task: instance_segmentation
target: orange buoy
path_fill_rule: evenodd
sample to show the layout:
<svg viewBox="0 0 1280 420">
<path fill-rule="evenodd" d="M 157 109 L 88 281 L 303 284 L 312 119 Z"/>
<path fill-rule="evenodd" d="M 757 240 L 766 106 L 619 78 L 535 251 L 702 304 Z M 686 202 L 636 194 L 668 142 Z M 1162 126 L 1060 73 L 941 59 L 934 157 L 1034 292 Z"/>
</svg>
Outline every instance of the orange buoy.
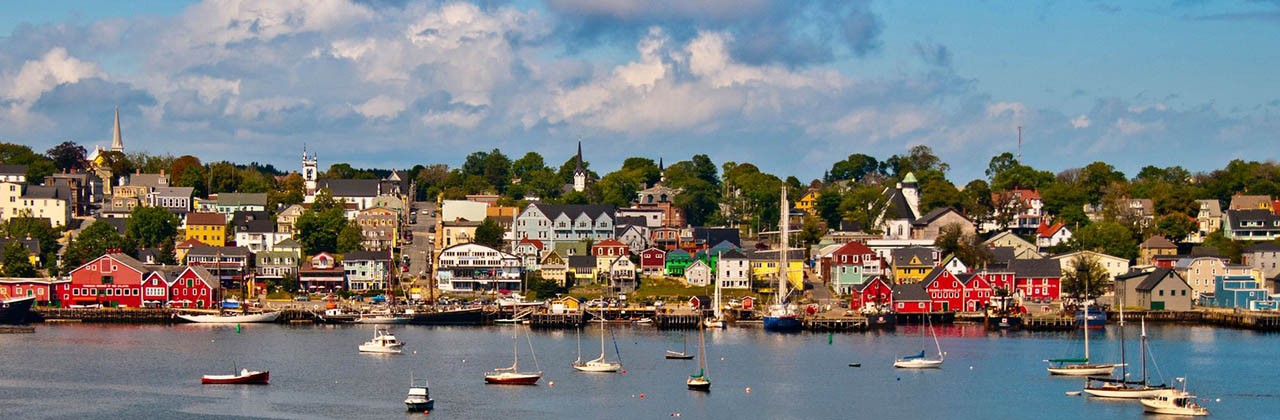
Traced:
<svg viewBox="0 0 1280 420">
<path fill-rule="evenodd" d="M 745 391 L 748 395 L 749 393 L 750 395 L 751 389 L 750 387 L 746 387 L 745 390 Z"/>
<path fill-rule="evenodd" d="M 646 396 L 643 393 L 639 394 L 639 396 L 640 399 L 644 399 L 645 397 Z"/>
<path fill-rule="evenodd" d="M 550 386 L 548 387 L 554 387 L 554 381 L 549 381 L 548 385 Z"/>
</svg>

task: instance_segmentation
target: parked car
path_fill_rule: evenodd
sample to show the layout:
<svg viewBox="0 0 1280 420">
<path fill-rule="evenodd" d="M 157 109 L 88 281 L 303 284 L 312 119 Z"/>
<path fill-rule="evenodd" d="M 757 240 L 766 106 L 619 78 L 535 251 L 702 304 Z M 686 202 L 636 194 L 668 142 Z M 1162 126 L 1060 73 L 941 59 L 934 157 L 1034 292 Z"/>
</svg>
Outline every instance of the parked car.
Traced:
<svg viewBox="0 0 1280 420">
<path fill-rule="evenodd" d="M 305 295 L 300 295 L 302 296 L 297 296 L 293 298 L 293 301 L 298 302 L 306 302 L 311 300 L 309 296 Z"/>
</svg>

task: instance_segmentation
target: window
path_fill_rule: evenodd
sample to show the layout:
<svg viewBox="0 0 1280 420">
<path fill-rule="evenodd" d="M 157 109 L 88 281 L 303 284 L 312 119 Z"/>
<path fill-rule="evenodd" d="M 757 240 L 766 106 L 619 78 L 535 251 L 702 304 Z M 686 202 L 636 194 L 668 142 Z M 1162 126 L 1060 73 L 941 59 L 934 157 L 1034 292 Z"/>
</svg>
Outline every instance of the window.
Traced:
<svg viewBox="0 0 1280 420">
<path fill-rule="evenodd" d="M 101 284 L 113 284 L 114 280 L 113 281 L 113 276 L 108 275 L 105 275 L 101 276 Z"/>
</svg>

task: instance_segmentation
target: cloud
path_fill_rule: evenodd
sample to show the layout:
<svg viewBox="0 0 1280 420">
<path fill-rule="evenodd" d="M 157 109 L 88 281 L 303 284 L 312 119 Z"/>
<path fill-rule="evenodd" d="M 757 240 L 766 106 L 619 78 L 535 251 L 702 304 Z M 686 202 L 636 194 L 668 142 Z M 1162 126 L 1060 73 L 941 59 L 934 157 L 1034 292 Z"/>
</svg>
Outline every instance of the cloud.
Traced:
<svg viewBox="0 0 1280 420">
<path fill-rule="evenodd" d="M 65 48 L 57 47 L 51 49 L 40 58 L 26 61 L 17 72 L 12 74 L 0 73 L 0 103 L 5 105 L 3 120 L 12 122 L 18 125 L 23 125 L 28 122 L 28 111 L 42 95 L 61 85 L 75 83 L 88 78 L 99 77 L 103 75 L 96 63 L 81 60 L 69 55 Z"/>
<path fill-rule="evenodd" d="M 1088 116 L 1082 114 L 1071 120 L 1071 126 L 1078 129 L 1085 128 L 1089 128 L 1092 123 L 1088 117 Z"/>
<path fill-rule="evenodd" d="M 950 67 L 952 58 L 952 54 L 946 46 L 934 43 L 915 43 L 914 48 L 916 52 L 926 64 L 939 67 Z"/>
<path fill-rule="evenodd" d="M 389 119 L 394 118 L 400 114 L 405 108 L 406 104 L 402 101 L 385 95 L 378 95 L 361 104 L 354 107 L 357 112 L 369 119 Z"/>
</svg>

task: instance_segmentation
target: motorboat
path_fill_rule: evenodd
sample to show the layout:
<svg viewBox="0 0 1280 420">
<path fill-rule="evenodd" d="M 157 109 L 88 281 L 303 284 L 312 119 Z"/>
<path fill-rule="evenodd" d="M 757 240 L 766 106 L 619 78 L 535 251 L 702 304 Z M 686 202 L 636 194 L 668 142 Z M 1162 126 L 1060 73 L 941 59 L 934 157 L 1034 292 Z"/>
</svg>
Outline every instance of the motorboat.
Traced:
<svg viewBox="0 0 1280 420">
<path fill-rule="evenodd" d="M 269 378 L 269 371 L 251 371 L 247 369 L 242 369 L 238 374 L 224 375 L 203 375 L 201 379 L 201 384 L 259 384 L 263 385 L 268 384 Z"/>
<path fill-rule="evenodd" d="M 1177 378 L 1178 381 L 1183 382 L 1183 389 L 1169 389 L 1154 396 L 1140 400 L 1145 412 L 1151 413 L 1184 416 L 1206 416 L 1210 413 L 1207 408 L 1199 404 L 1196 396 L 1186 391 L 1185 378 Z"/>
<path fill-rule="evenodd" d="M 36 297 L 19 297 L 17 298 L 7 299 L 0 302 L 0 324 L 11 324 L 18 325 L 30 323 L 33 318 L 31 308 L 35 301 Z"/>
<path fill-rule="evenodd" d="M 401 347 L 405 344 L 399 340 L 385 329 L 380 328 L 375 331 L 375 335 L 371 340 L 361 344 L 358 348 L 360 352 L 369 353 L 394 354 L 398 354 L 402 353 Z"/>
<path fill-rule="evenodd" d="M 430 398 L 429 391 L 429 384 L 425 384 L 421 386 L 416 385 L 411 377 L 411 383 L 405 402 L 408 411 L 415 412 L 426 411 L 434 409 L 434 400 Z"/>
</svg>

